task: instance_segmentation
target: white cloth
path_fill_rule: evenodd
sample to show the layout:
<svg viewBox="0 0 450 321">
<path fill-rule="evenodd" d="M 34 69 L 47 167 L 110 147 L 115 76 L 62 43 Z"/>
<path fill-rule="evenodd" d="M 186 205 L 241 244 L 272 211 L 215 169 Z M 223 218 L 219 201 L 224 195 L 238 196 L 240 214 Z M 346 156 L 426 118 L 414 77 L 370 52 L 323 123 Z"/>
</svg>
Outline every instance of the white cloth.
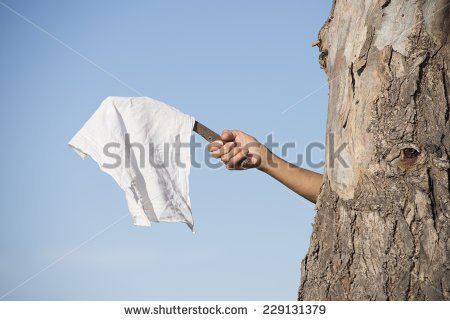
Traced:
<svg viewBox="0 0 450 321">
<path fill-rule="evenodd" d="M 69 144 L 83 159 L 89 154 L 99 165 L 101 170 L 112 176 L 125 193 L 129 209 L 135 225 L 150 226 L 150 221 L 159 222 L 185 222 L 193 231 L 193 221 L 190 202 L 188 178 L 191 164 L 190 139 L 195 119 L 162 102 L 146 97 L 108 97 L 75 136 L 70 140 Z"/>
</svg>

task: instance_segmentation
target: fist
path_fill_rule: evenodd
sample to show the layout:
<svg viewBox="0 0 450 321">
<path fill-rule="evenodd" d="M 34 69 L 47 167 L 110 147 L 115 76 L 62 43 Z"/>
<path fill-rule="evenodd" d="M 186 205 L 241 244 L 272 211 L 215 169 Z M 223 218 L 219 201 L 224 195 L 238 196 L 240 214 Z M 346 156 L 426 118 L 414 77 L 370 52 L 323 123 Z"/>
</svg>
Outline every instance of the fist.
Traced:
<svg viewBox="0 0 450 321">
<path fill-rule="evenodd" d="M 221 141 L 219 140 L 213 142 L 208 145 L 208 149 L 214 158 L 220 158 L 225 165 L 227 169 L 234 170 L 243 170 L 253 168 L 260 168 L 263 162 L 263 154 L 265 154 L 265 147 L 253 137 L 239 130 L 224 130 L 221 135 Z"/>
</svg>

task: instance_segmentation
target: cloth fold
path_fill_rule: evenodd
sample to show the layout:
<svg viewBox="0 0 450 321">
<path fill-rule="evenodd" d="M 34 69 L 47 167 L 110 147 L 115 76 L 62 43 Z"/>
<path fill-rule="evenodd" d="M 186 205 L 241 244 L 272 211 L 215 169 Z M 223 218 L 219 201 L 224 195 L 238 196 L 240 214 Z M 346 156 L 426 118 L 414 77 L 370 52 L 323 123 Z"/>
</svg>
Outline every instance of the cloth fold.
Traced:
<svg viewBox="0 0 450 321">
<path fill-rule="evenodd" d="M 150 226 L 150 222 L 184 222 L 193 230 L 194 225 L 189 194 L 189 184 L 188 179 L 190 171 L 191 161 L 190 141 L 195 119 L 164 103 L 148 97 L 108 97 L 103 101 L 98 109 L 70 141 L 69 146 L 84 159 L 88 155 L 97 162 L 101 170 L 109 174 L 125 192 L 129 210 L 135 225 Z"/>
</svg>

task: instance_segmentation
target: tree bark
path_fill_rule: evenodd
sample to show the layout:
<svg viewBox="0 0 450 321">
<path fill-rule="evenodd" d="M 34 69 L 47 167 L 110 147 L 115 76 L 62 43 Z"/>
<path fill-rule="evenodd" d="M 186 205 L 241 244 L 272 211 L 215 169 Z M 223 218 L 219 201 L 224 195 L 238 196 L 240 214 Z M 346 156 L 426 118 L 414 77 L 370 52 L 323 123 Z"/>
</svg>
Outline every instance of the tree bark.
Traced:
<svg viewBox="0 0 450 321">
<path fill-rule="evenodd" d="M 450 300 L 450 241 L 449 237 L 450 187 L 449 58 L 450 0 L 335 0 L 329 18 L 319 33 L 320 63 L 329 78 L 329 101 L 327 127 L 327 144 L 324 182 L 316 206 L 316 215 L 309 250 L 302 263 L 299 300 Z"/>
</svg>

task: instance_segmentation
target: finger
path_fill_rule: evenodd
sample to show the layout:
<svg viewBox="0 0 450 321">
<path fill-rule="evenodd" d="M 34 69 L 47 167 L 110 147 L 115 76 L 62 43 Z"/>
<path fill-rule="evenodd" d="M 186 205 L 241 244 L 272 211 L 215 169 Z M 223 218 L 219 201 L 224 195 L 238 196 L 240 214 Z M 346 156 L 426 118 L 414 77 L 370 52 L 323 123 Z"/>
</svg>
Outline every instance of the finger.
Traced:
<svg viewBox="0 0 450 321">
<path fill-rule="evenodd" d="M 225 153 L 221 156 L 221 160 L 225 163 L 227 164 L 232 158 L 240 152 L 242 151 L 242 148 L 238 147 L 236 147 L 232 149 L 227 153 Z"/>
<path fill-rule="evenodd" d="M 231 158 L 229 160 L 227 163 L 227 168 L 233 169 L 237 169 L 241 167 L 240 165 L 243 160 L 247 158 L 248 151 L 244 149 L 242 149 Z"/>
<path fill-rule="evenodd" d="M 230 142 L 235 140 L 236 136 L 232 131 L 228 130 L 224 130 L 221 135 L 221 138 L 223 141 Z"/>
<path fill-rule="evenodd" d="M 228 142 L 219 149 L 216 150 L 211 153 L 213 157 L 217 158 L 221 158 L 224 154 L 230 153 L 229 152 L 233 147 L 234 149 L 235 143 L 233 142 Z"/>
<path fill-rule="evenodd" d="M 219 149 L 223 146 L 224 143 L 221 141 L 214 141 L 209 144 L 208 145 L 208 150 L 211 152 L 215 151 Z"/>
<path fill-rule="evenodd" d="M 212 157 L 217 158 L 221 158 L 222 154 L 220 149 L 218 149 L 211 151 L 211 153 Z"/>
<path fill-rule="evenodd" d="M 224 146 L 220 149 L 222 152 L 222 154 L 228 154 L 234 147 L 235 149 L 236 143 L 234 142 L 227 142 L 229 143 L 225 143 Z"/>
</svg>

